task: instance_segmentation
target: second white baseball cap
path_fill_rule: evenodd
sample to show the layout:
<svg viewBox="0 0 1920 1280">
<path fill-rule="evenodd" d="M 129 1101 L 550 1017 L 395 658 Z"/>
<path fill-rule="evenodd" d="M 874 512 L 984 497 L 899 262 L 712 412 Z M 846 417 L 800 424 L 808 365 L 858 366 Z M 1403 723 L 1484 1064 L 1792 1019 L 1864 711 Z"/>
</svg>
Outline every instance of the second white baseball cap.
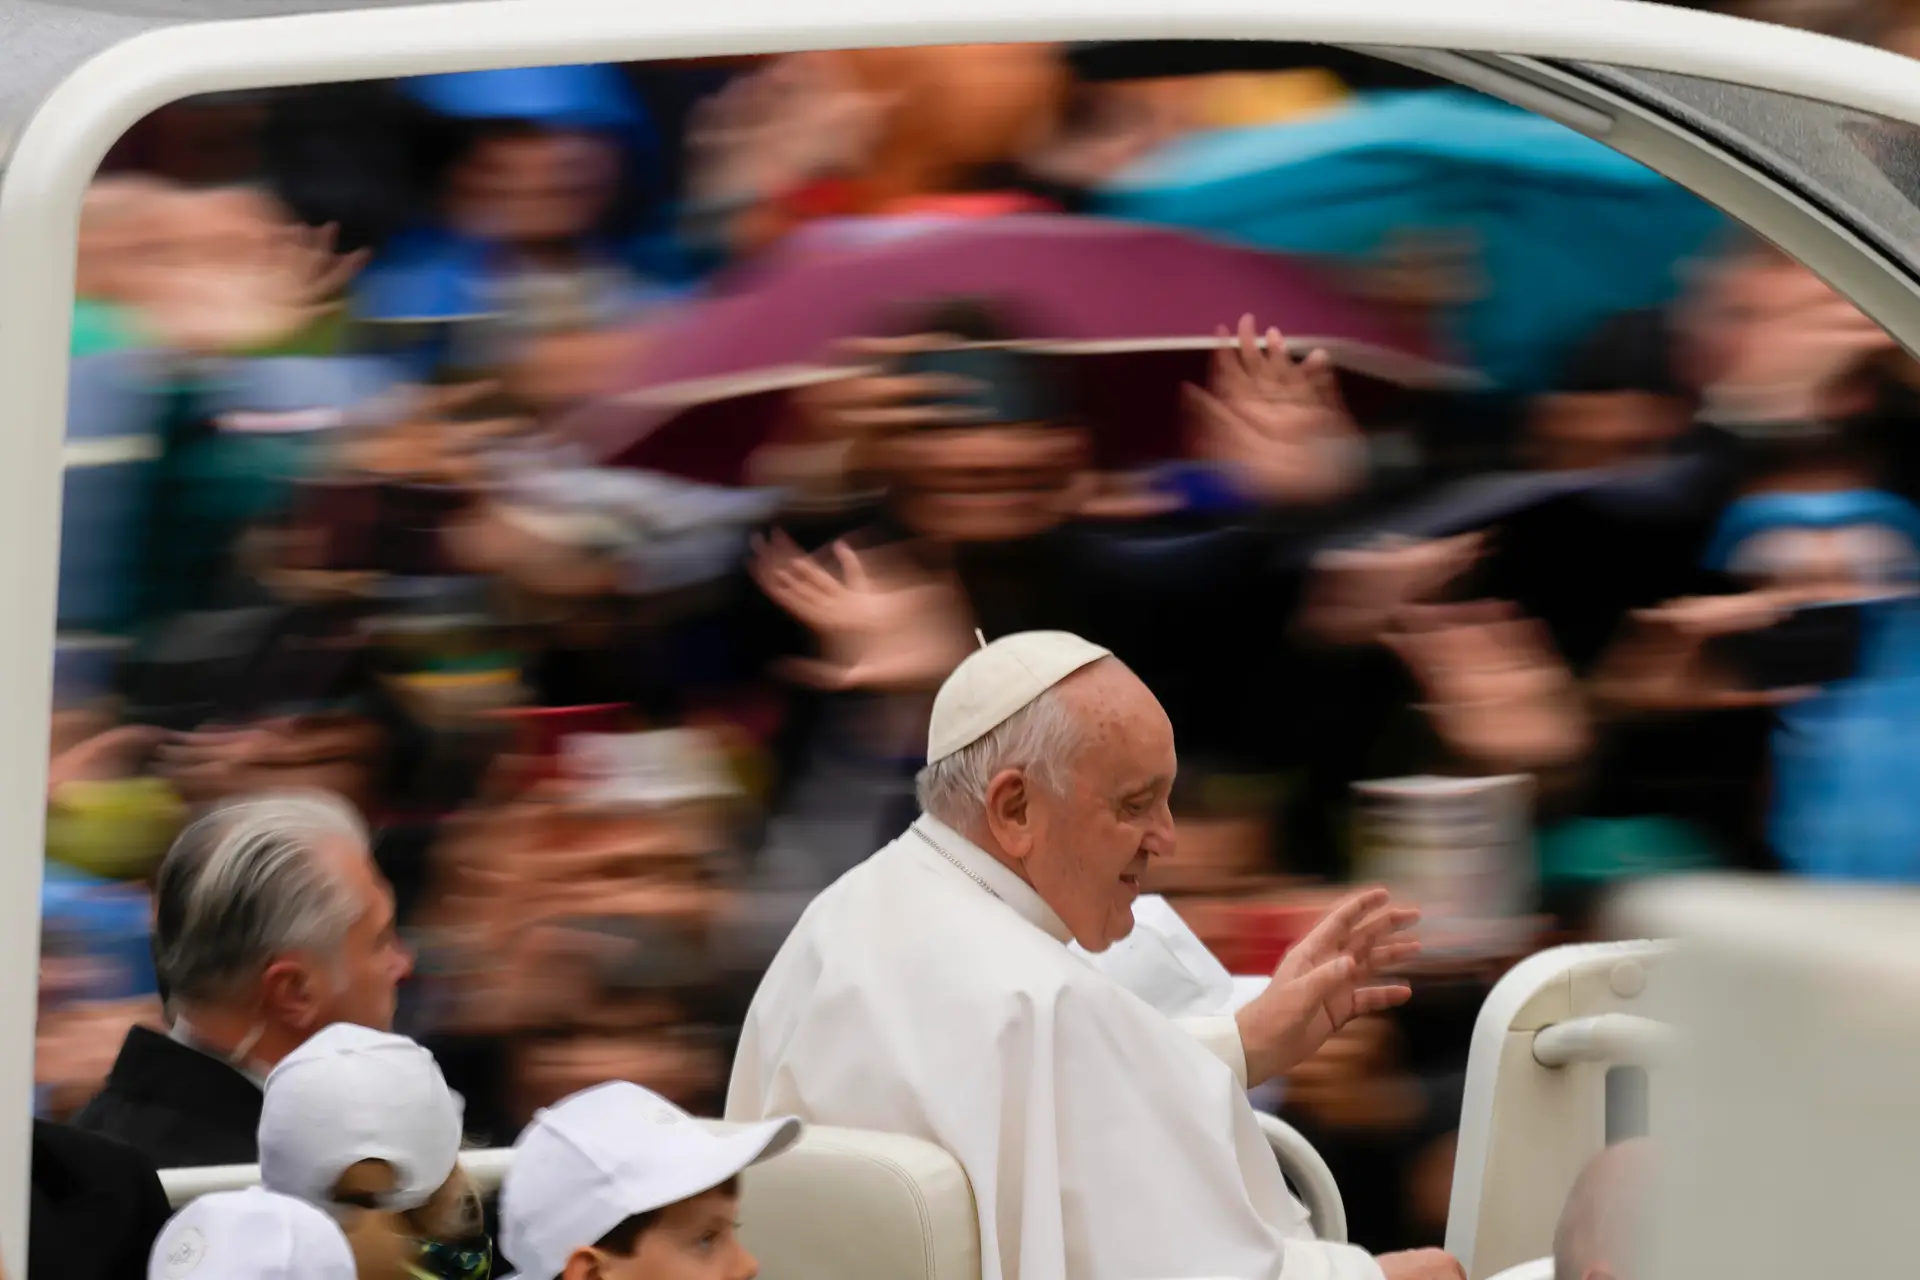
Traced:
<svg viewBox="0 0 1920 1280">
<path fill-rule="evenodd" d="M 333 1218 L 308 1204 L 257 1187 L 202 1196 L 184 1208 L 164 1226 L 150 1254 L 147 1280 L 355 1280 L 355 1262 L 347 1239 Z"/>
<path fill-rule="evenodd" d="M 1090 664 L 1111 656 L 1110 651 L 1065 631 L 1037 631 L 1013 634 L 984 645 L 958 665 L 937 693 L 930 716 L 927 762 L 933 764 L 974 743 L 1064 679 Z"/>
<path fill-rule="evenodd" d="M 662 1097 L 629 1082 L 611 1082 L 580 1092 L 539 1113 L 518 1140 L 500 1191 L 500 1248 L 518 1280 L 555 1280 L 574 1251 L 592 1246 L 628 1218 L 690 1199 L 724 1184 L 750 1166 L 788 1149 L 804 1129 L 799 1119 L 785 1117 L 717 1135 Z"/>
</svg>

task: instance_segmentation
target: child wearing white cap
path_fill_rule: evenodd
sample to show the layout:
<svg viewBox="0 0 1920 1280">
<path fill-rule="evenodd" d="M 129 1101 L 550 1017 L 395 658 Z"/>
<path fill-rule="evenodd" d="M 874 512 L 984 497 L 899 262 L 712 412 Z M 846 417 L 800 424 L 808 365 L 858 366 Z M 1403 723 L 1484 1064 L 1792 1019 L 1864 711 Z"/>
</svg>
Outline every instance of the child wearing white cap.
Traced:
<svg viewBox="0 0 1920 1280">
<path fill-rule="evenodd" d="M 481 1201 L 458 1162 L 463 1136 L 463 1106 L 428 1051 L 407 1038 L 344 1023 L 328 1027 L 280 1062 L 266 1080 L 259 1134 L 262 1185 L 327 1210 L 341 1223 L 353 1248 L 360 1280 L 485 1280 L 491 1271 L 491 1247 L 483 1235 Z"/>
<path fill-rule="evenodd" d="M 355 1280 L 355 1258 L 339 1225 L 322 1212 L 295 1199 L 258 1188 L 212 1194 L 193 1201 L 170 1220 L 156 1240 L 148 1265 L 148 1280 Z"/>
<path fill-rule="evenodd" d="M 747 1167 L 786 1151 L 799 1138 L 803 1125 L 795 1118 L 776 1119 L 719 1136 L 658 1095 L 625 1081 L 587 1089 L 538 1114 L 518 1140 L 500 1197 L 502 1253 L 515 1268 L 515 1280 L 754 1280 L 759 1265 L 734 1234 L 738 1200 L 737 1178 Z"/>
</svg>

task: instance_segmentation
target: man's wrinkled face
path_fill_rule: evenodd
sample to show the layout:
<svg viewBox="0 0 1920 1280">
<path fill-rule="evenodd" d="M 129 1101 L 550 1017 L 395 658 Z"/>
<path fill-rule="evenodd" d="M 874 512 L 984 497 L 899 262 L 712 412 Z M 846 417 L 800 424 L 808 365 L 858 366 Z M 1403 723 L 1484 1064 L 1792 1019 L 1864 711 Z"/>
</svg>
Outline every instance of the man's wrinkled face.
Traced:
<svg viewBox="0 0 1920 1280">
<path fill-rule="evenodd" d="M 347 934 L 338 958 L 339 980 L 336 993 L 318 1006 L 312 1031 L 339 1021 L 384 1031 L 391 1029 L 396 1006 L 398 985 L 411 971 L 413 958 L 397 934 L 393 892 L 365 849 L 342 838 L 326 851 L 360 910 Z"/>
<path fill-rule="evenodd" d="M 1084 440 L 1078 432 L 1057 426 L 997 425 L 975 428 L 949 428 L 909 432 L 887 442 L 884 449 L 898 509 L 906 523 L 919 535 L 945 542 L 1007 542 L 1039 535 L 1061 522 L 1068 487 L 1083 464 Z"/>
<path fill-rule="evenodd" d="M 1169 857 L 1175 852 L 1175 831 L 1169 803 L 1177 766 L 1172 726 L 1164 710 L 1139 678 L 1116 661 L 1106 660 L 1071 677 L 1058 688 L 1080 727 L 1081 741 L 1072 761 L 1057 763 L 1066 793 L 1057 797 L 1042 785 L 1031 788 L 1031 844 L 1023 864 L 1030 882 L 1082 946 L 1097 953 L 1130 934 L 1142 877 L 1153 859 Z"/>
</svg>

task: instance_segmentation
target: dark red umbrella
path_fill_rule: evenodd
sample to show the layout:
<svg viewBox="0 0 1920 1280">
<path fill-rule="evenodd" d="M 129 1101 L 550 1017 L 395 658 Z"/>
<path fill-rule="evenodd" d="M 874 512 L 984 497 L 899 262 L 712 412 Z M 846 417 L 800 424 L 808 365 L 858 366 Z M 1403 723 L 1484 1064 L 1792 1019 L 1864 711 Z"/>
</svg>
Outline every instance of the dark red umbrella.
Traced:
<svg viewBox="0 0 1920 1280">
<path fill-rule="evenodd" d="M 1304 347 L 1322 346 L 1347 370 L 1409 387 L 1457 385 L 1470 376 L 1444 363 L 1432 340 L 1398 313 L 1357 298 L 1330 273 L 1310 263 L 1155 227 L 1060 215 L 1013 215 L 976 220 L 906 220 L 868 235 L 806 235 L 716 282 L 711 293 L 660 325 L 627 389 L 575 418 L 573 432 L 601 458 L 622 458 L 661 423 L 717 401 L 753 397 L 803 379 L 845 338 L 899 332 L 912 309 L 957 296 L 996 298 L 1018 317 L 1024 339 L 1062 351 L 1116 355 L 1204 345 L 1216 329 L 1250 312 Z"/>
<path fill-rule="evenodd" d="M 807 366 L 717 381 L 699 388 L 696 396 L 676 405 L 610 401 L 582 412 L 571 424 L 575 431 L 597 434 L 602 443 L 597 452 L 604 462 L 666 473 L 709 484 L 738 485 L 751 482 L 746 467 L 755 449 L 778 430 L 796 390 L 827 378 L 848 376 L 849 370 Z M 1183 386 L 1208 382 L 1212 348 L 1182 341 L 1150 349 L 1074 349 L 1059 356 L 1059 371 L 1073 398 L 1078 419 L 1089 428 L 1099 469 L 1124 470 L 1185 456 Z M 1421 399 L 1450 385 L 1409 387 L 1371 370 L 1363 372 L 1349 367 L 1338 370 L 1346 402 L 1361 425 L 1395 423 L 1418 417 Z M 636 409 L 643 413 L 639 430 L 633 430 Z"/>
</svg>

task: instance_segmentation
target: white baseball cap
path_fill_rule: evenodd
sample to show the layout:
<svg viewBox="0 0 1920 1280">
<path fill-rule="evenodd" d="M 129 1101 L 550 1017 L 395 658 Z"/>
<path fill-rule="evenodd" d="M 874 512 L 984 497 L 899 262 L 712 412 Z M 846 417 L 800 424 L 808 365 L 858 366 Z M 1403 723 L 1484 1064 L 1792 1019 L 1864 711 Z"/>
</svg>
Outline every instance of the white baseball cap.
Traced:
<svg viewBox="0 0 1920 1280">
<path fill-rule="evenodd" d="M 424 1205 L 454 1172 L 462 1140 L 464 1113 L 462 1100 L 449 1088 L 432 1054 L 410 1039 L 341 1022 L 324 1029 L 280 1062 L 267 1077 L 258 1136 L 262 1182 L 267 1188 L 321 1206 L 331 1202 L 334 1185 L 347 1169 L 365 1160 L 385 1161 L 395 1170 L 396 1188 L 381 1201 L 388 1210 L 405 1211 Z"/>
<path fill-rule="evenodd" d="M 147 1280 L 356 1280 L 355 1262 L 349 1244 L 338 1223 L 320 1210 L 292 1198 L 257 1188 L 217 1193 L 196 1199 L 171 1219 L 161 1231 L 150 1254 Z"/>
<path fill-rule="evenodd" d="M 518 1140 L 500 1191 L 500 1251 L 514 1267 L 515 1280 L 555 1280 L 574 1251 L 592 1246 L 628 1218 L 684 1201 L 724 1184 L 750 1166 L 780 1153 L 797 1141 L 804 1127 L 796 1117 L 772 1120 L 723 1135 L 713 1133 L 678 1107 L 638 1085 L 618 1080 L 582 1091 L 539 1113 Z"/>
<path fill-rule="evenodd" d="M 927 757 L 930 764 L 950 756 L 980 739 L 1055 685 L 1082 668 L 1111 655 L 1109 651 L 1070 633 L 1054 631 L 1016 633 L 986 644 L 963 660 L 940 688 L 931 711 Z"/>
</svg>

